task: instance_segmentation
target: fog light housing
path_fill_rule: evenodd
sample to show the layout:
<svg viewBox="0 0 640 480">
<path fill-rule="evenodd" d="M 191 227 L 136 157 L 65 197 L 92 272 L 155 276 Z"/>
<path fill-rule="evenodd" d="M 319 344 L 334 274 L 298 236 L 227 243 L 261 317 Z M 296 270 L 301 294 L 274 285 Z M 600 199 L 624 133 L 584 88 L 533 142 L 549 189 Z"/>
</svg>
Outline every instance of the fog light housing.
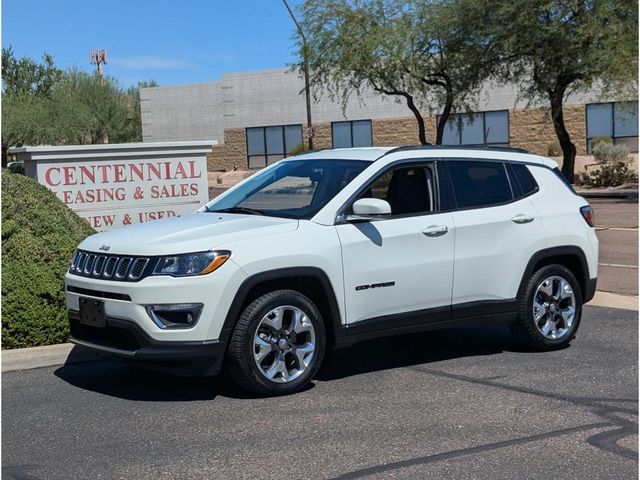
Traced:
<svg viewBox="0 0 640 480">
<path fill-rule="evenodd" d="M 185 303 L 181 304 L 168 304 L 150 305 L 146 306 L 146 310 L 149 316 L 160 329 L 177 329 L 192 328 L 197 322 L 202 311 L 203 304 L 199 303 Z"/>
</svg>

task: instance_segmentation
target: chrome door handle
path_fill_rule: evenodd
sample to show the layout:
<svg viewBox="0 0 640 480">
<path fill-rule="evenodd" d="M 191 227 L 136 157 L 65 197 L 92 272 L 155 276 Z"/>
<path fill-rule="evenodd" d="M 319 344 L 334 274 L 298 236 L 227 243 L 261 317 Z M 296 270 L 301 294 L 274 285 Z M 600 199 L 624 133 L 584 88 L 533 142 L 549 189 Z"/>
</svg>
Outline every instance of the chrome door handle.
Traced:
<svg viewBox="0 0 640 480">
<path fill-rule="evenodd" d="M 534 217 L 526 214 L 518 214 L 511 218 L 514 223 L 519 224 L 524 224 L 532 222 L 534 219 Z"/>
<path fill-rule="evenodd" d="M 432 237 L 438 237 L 444 235 L 448 232 L 448 227 L 443 225 L 432 225 L 422 230 L 422 232 L 425 236 Z"/>
</svg>

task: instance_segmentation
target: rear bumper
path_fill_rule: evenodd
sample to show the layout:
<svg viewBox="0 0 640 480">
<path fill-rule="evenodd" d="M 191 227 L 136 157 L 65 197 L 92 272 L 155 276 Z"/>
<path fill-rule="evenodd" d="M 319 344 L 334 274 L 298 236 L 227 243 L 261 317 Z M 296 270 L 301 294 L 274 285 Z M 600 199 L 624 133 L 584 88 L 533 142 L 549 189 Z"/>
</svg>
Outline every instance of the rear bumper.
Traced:
<svg viewBox="0 0 640 480">
<path fill-rule="evenodd" d="M 80 324 L 78 311 L 68 310 L 71 336 L 70 341 L 75 344 L 92 349 L 108 356 L 116 358 L 147 368 L 164 371 L 178 375 L 195 376 L 217 375 L 221 369 L 225 351 L 225 343 L 219 340 L 203 341 L 159 341 L 152 338 L 134 322 L 123 318 L 106 317 L 107 326 L 101 328 Z"/>
<path fill-rule="evenodd" d="M 597 283 L 597 277 L 592 279 L 587 279 L 585 286 L 585 290 L 583 293 L 583 303 L 587 303 L 588 302 L 594 297 L 596 289 Z"/>
</svg>

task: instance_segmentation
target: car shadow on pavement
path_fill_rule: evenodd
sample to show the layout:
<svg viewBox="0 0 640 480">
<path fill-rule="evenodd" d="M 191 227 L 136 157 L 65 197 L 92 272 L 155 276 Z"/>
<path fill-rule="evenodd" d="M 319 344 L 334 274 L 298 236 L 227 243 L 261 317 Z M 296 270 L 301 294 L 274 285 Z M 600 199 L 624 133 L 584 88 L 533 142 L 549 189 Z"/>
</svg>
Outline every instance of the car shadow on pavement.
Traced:
<svg viewBox="0 0 640 480">
<path fill-rule="evenodd" d="M 483 355 L 496 355 L 505 351 L 518 352 L 529 352 L 511 336 L 508 325 L 498 325 L 475 327 L 465 327 L 380 338 L 366 341 L 328 352 L 316 378 L 322 381 L 328 381 L 370 372 L 431 363 L 456 358 Z"/>
<path fill-rule="evenodd" d="M 374 339 L 327 352 L 324 362 L 315 379 L 321 381 L 329 381 L 370 372 L 410 366 L 415 366 L 455 358 L 482 355 L 495 355 L 507 351 L 525 351 L 512 338 L 507 327 L 503 325 L 459 328 Z M 256 397 L 240 389 L 225 373 L 215 377 L 183 377 L 137 368 L 115 360 L 105 358 L 98 361 L 86 361 L 86 350 L 75 346 L 65 365 L 53 372 L 57 377 L 76 387 L 102 394 L 135 401 L 189 401 L 212 400 L 219 396 L 230 398 L 245 399 Z M 314 388 L 312 382 L 308 388 Z"/>
<path fill-rule="evenodd" d="M 219 395 L 232 398 L 252 398 L 252 396 L 239 388 L 224 374 L 214 377 L 183 377 L 162 372 L 138 368 L 120 361 L 104 357 L 97 361 L 77 363 L 73 355 L 84 355 L 81 347 L 75 347 L 69 356 L 67 363 L 54 371 L 55 376 L 78 388 L 128 400 L 141 401 L 179 401 L 183 402 L 215 399 Z"/>
</svg>

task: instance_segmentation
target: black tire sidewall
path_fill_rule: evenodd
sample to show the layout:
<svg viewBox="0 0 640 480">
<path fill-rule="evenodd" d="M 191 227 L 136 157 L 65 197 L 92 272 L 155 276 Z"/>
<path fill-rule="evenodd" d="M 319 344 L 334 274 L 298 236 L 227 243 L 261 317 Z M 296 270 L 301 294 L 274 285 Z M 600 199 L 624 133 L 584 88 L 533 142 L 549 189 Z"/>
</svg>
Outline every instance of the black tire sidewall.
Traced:
<svg viewBox="0 0 640 480">
<path fill-rule="evenodd" d="M 244 357 L 242 363 L 245 368 L 248 379 L 252 385 L 246 386 L 260 394 L 275 395 L 291 393 L 299 390 L 312 379 L 320 365 L 325 352 L 325 328 L 320 312 L 310 299 L 301 293 L 291 290 L 279 290 L 263 295 L 252 302 L 245 310 L 242 315 L 248 321 L 242 339 L 243 347 L 240 353 Z M 270 381 L 261 374 L 255 362 L 253 350 L 254 348 L 253 339 L 260 322 L 267 313 L 276 307 L 287 305 L 299 308 L 307 315 L 314 327 L 316 343 L 314 355 L 311 363 L 303 374 L 294 380 L 283 384 Z"/>
<path fill-rule="evenodd" d="M 582 311 L 582 292 L 577 280 L 573 273 L 567 268 L 562 265 L 556 264 L 552 264 L 540 268 L 533 274 L 527 284 L 523 295 L 520 302 L 518 325 L 521 334 L 530 345 L 541 349 L 548 350 L 561 348 L 567 345 L 575 336 L 580 323 Z M 571 285 L 575 298 L 575 310 L 574 321 L 569 332 L 558 339 L 550 339 L 542 335 L 535 324 L 533 313 L 533 300 L 539 284 L 546 278 L 551 276 L 558 276 L 563 278 Z"/>
</svg>

